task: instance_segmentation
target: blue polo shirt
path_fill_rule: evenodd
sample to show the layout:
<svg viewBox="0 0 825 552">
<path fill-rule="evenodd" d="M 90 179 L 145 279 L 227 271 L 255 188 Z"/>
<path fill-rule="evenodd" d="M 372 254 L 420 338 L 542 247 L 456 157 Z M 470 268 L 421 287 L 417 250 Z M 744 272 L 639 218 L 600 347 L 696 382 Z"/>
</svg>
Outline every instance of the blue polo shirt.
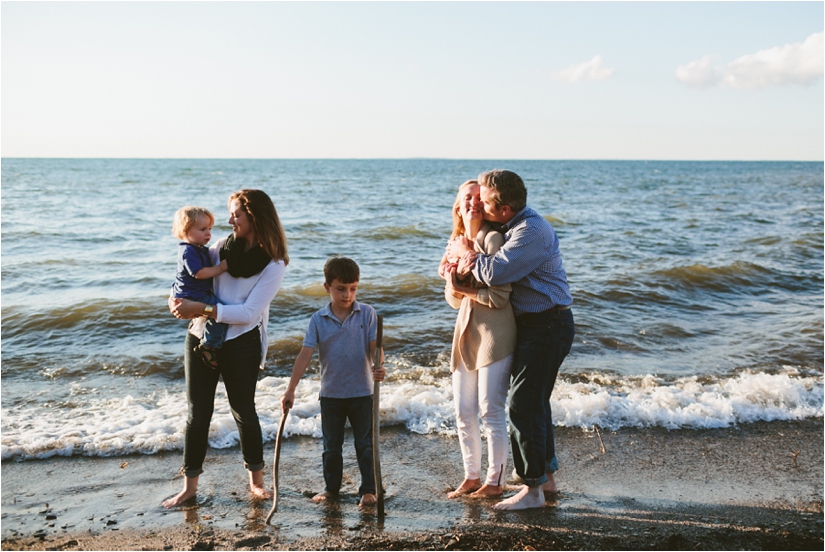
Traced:
<svg viewBox="0 0 825 552">
<path fill-rule="evenodd" d="M 173 297 L 201 301 L 212 293 L 212 278 L 198 280 L 195 276 L 201 269 L 213 266 L 208 247 L 191 244 L 181 241 L 178 248 L 177 271 L 172 290 Z"/>
<path fill-rule="evenodd" d="M 320 396 L 328 398 L 353 398 L 371 396 L 373 391 L 372 366 L 369 357 L 369 344 L 376 339 L 377 327 L 377 317 L 372 306 L 355 301 L 351 312 L 343 323 L 332 312 L 329 305 L 316 312 L 311 318 L 302 346 L 318 350 L 321 369 L 321 381 Z"/>
</svg>

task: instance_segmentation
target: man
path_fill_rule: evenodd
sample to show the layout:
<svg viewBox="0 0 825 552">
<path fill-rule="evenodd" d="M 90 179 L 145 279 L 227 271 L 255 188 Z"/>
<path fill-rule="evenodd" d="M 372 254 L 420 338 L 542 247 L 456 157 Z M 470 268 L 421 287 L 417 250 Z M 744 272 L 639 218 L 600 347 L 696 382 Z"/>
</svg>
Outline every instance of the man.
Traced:
<svg viewBox="0 0 825 552">
<path fill-rule="evenodd" d="M 471 272 L 479 281 L 491 285 L 512 284 L 510 300 L 516 317 L 517 343 L 509 393 L 511 442 L 516 474 L 526 485 L 515 496 L 497 503 L 494 508 L 502 510 L 517 510 L 545 506 L 544 491 L 556 492 L 553 474 L 559 468 L 555 455 L 550 399 L 560 365 L 570 350 L 574 335 L 574 321 L 570 307 L 572 300 L 559 249 L 557 236 L 551 225 L 534 210 L 526 206 L 527 191 L 521 178 L 509 170 L 492 170 L 478 176 L 485 220 L 501 223 L 506 242 L 494 256 L 476 253 L 467 240 L 457 240 L 448 245 L 448 256 L 462 258 L 465 273 Z"/>
</svg>

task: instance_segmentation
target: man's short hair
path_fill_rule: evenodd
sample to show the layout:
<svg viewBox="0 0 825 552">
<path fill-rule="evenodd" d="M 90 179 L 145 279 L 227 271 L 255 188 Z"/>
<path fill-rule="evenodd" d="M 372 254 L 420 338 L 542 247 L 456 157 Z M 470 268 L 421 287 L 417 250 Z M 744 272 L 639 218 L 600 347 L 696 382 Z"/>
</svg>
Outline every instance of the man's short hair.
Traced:
<svg viewBox="0 0 825 552">
<path fill-rule="evenodd" d="M 479 175 L 478 180 L 479 184 L 489 188 L 495 192 L 493 198 L 497 206 L 508 205 L 515 214 L 520 211 L 526 206 L 527 194 L 527 190 L 521 178 L 515 173 L 509 170 L 495 169 L 483 173 Z"/>
<path fill-rule="evenodd" d="M 325 264 L 324 269 L 325 282 L 330 286 L 336 279 L 345 284 L 357 283 L 360 278 L 360 271 L 356 262 L 349 258 L 339 256 L 329 257 Z"/>
</svg>

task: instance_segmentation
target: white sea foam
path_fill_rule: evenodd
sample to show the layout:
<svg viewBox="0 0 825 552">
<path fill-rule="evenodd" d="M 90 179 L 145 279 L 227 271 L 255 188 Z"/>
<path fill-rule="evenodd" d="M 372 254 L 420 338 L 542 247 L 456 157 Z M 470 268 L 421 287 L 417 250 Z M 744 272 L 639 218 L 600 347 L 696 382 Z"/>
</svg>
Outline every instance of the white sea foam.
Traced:
<svg viewBox="0 0 825 552">
<path fill-rule="evenodd" d="M 669 429 L 690 428 L 717 428 L 758 421 L 796 420 L 823 416 L 823 377 L 801 377 L 795 369 L 787 367 L 777 374 L 744 372 L 734 377 L 705 382 L 696 377 L 682 378 L 667 382 L 653 376 L 635 377 L 614 377 L 602 375 L 591 375 L 588 383 L 570 383 L 560 379 L 555 388 L 552 402 L 555 424 L 571 427 L 591 427 L 595 425 L 608 428 L 661 426 Z"/>
<path fill-rule="evenodd" d="M 553 396 L 552 404 L 555 423 L 560 426 L 590 428 L 594 425 L 610 429 L 626 427 L 716 428 L 758 421 L 795 420 L 823 416 L 823 376 L 802 376 L 796 369 L 788 367 L 776 374 L 744 372 L 729 378 L 684 378 L 668 381 L 653 376 L 631 377 L 592 374 L 575 382 L 559 377 Z M 2 409 L 2 459 L 79 455 L 108 456 L 133 453 L 152 454 L 162 450 L 182 450 L 186 411 L 185 391 L 180 387 L 144 398 L 107 399 L 93 393 L 75 397 L 80 403 L 70 410 L 46 406 Z M 452 392 L 449 377 L 384 382 L 381 388 L 381 425 L 404 425 L 412 432 L 451 434 L 455 432 Z M 306 377 L 299 386 L 285 429 L 285 436 L 300 435 L 321 438 L 319 381 L 315 375 Z M 258 383 L 256 402 L 265 440 L 274 441 L 280 419 L 280 400 L 289 378 L 267 377 Z M 213 448 L 228 448 L 238 444 L 238 431 L 230 412 L 223 385 L 219 384 L 209 439 Z"/>
</svg>

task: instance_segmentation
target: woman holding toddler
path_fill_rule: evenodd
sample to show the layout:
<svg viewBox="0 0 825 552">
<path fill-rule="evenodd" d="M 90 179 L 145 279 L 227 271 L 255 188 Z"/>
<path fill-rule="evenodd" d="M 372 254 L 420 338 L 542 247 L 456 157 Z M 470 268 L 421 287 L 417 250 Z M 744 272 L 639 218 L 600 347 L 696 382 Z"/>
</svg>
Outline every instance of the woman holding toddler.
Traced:
<svg viewBox="0 0 825 552">
<path fill-rule="evenodd" d="M 261 428 L 255 407 L 255 392 L 259 371 L 264 365 L 267 347 L 267 328 L 270 304 L 280 288 L 289 259 L 285 234 L 272 201 L 264 191 L 244 189 L 232 194 L 228 200 L 231 235 L 210 247 L 208 252 L 214 267 L 228 260 L 228 270 L 213 277 L 213 289 L 220 303 L 213 305 L 187 299 L 169 298 L 170 311 L 178 318 L 191 320 L 186 338 L 184 359 L 188 406 L 183 461 L 184 488 L 180 493 L 164 501 L 163 506 L 170 508 L 178 506 L 195 496 L 207 449 L 209 428 L 214 408 L 215 393 L 219 378 L 223 379 L 232 414 L 237 424 L 244 465 L 248 472 L 250 492 L 258 498 L 269 498 L 272 494 L 263 483 L 263 448 Z M 226 337 L 221 349 L 214 349 L 217 361 L 212 365 L 197 352 L 207 318 L 229 325 Z"/>
</svg>

